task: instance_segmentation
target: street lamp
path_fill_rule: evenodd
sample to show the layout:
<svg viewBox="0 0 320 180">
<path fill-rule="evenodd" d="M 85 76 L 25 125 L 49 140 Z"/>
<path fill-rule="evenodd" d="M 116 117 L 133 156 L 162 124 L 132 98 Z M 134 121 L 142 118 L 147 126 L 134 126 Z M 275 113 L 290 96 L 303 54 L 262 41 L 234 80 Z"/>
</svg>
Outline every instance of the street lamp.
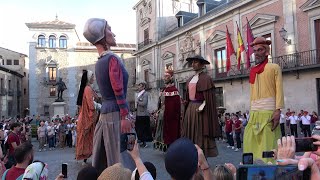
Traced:
<svg viewBox="0 0 320 180">
<path fill-rule="evenodd" d="M 288 39 L 287 36 L 287 32 L 284 28 L 283 26 L 282 28 L 279 32 L 280 35 L 287 44 L 291 44 L 291 39 Z"/>
</svg>

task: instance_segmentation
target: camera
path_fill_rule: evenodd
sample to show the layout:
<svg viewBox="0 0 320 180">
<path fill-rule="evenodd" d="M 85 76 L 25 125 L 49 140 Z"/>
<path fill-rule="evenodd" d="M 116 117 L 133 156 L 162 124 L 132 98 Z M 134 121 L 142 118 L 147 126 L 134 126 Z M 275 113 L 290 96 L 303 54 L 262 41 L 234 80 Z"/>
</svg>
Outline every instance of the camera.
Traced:
<svg viewBox="0 0 320 180">
<path fill-rule="evenodd" d="M 264 151 L 262 154 L 262 158 L 274 158 L 274 152 L 272 151 Z"/>
<path fill-rule="evenodd" d="M 126 150 L 132 151 L 133 148 L 135 143 L 136 138 L 136 134 L 134 133 L 123 133 L 125 134 L 121 134 L 120 139 L 120 152 L 122 152 Z"/>
<path fill-rule="evenodd" d="M 310 137 L 308 138 L 296 138 L 295 140 L 296 148 L 296 152 L 304 152 L 313 151 L 317 151 L 318 147 L 319 146 L 317 146 L 312 143 L 316 141 L 317 140 Z"/>
<path fill-rule="evenodd" d="M 243 153 L 242 159 L 242 163 L 245 165 L 246 164 L 253 164 L 253 153 Z"/>
<path fill-rule="evenodd" d="M 237 180 L 242 180 L 261 179 L 265 179 L 284 180 L 293 179 L 297 180 L 301 180 L 310 179 L 311 172 L 310 168 L 309 168 L 304 171 L 300 171 L 296 165 L 279 166 L 275 165 L 243 165 L 238 168 L 237 173 Z"/>
</svg>

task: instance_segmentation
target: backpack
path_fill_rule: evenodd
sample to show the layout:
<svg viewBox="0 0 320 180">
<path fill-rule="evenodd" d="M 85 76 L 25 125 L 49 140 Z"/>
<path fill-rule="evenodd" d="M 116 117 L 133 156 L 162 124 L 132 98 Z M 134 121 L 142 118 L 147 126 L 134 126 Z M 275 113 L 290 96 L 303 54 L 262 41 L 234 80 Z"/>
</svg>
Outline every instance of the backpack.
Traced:
<svg viewBox="0 0 320 180">
<path fill-rule="evenodd" d="M 6 176 L 7 174 L 10 169 L 7 169 L 3 174 L 1 180 L 6 180 Z M 19 178 L 18 176 L 16 180 L 22 180 L 24 174 L 20 175 Z"/>
</svg>

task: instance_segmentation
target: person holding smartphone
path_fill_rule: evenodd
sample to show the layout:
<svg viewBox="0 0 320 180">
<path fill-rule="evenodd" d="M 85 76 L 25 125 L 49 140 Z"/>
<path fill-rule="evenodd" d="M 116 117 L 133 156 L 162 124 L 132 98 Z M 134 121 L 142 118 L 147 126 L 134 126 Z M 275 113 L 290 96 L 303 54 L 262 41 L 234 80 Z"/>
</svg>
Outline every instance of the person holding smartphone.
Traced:
<svg viewBox="0 0 320 180">
<path fill-rule="evenodd" d="M 249 45 L 253 48 L 256 65 L 251 68 L 249 77 L 250 89 L 250 118 L 244 133 L 244 153 L 252 152 L 254 156 L 254 159 L 262 158 L 262 151 L 269 151 L 276 148 L 276 140 L 281 137 L 281 131 L 279 125 L 280 115 L 281 111 L 280 110 L 284 108 L 284 98 L 282 76 L 281 68 L 278 64 L 268 63 L 268 56 L 270 53 L 270 47 L 271 41 L 267 40 L 263 37 L 258 37 Z M 268 159 L 264 158 L 263 161 L 268 162 Z"/>
</svg>

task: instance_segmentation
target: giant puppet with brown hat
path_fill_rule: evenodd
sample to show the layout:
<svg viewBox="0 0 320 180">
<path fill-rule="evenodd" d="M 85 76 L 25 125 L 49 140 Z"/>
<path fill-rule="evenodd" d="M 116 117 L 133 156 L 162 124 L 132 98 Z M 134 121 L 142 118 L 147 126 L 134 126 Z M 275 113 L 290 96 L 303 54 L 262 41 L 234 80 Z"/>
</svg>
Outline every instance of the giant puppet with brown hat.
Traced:
<svg viewBox="0 0 320 180">
<path fill-rule="evenodd" d="M 249 45 L 253 47 L 256 65 L 251 68 L 249 77 L 250 89 L 250 118 L 244 132 L 244 153 L 253 153 L 254 159 L 259 158 L 266 162 L 273 161 L 271 158 L 262 158 L 262 151 L 270 151 L 277 147 L 276 141 L 281 137 L 281 133 L 279 125 L 280 113 L 280 109 L 284 108 L 284 100 L 282 76 L 281 68 L 278 64 L 268 63 L 268 56 L 270 53 L 270 46 L 271 42 L 262 37 L 258 37 Z"/>
<path fill-rule="evenodd" d="M 83 34 L 86 39 L 95 46 L 96 46 L 99 56 L 95 66 L 95 70 L 96 80 L 102 96 L 102 105 L 100 111 L 100 116 L 95 129 L 93 141 L 93 149 L 92 164 L 98 171 L 100 174 L 105 168 L 120 162 L 127 168 L 134 169 L 134 163 L 132 159 L 125 149 L 120 148 L 120 142 L 126 133 L 130 133 L 132 130 L 132 123 L 127 119 L 128 111 L 128 104 L 126 100 L 128 77 L 128 73 L 121 59 L 117 55 L 110 51 L 110 46 L 116 46 L 115 36 L 111 29 L 111 27 L 105 19 L 91 18 L 86 21 Z"/>
<path fill-rule="evenodd" d="M 166 70 L 164 74 L 163 79 L 165 85 L 164 89 L 160 93 L 158 103 L 157 119 L 158 117 L 157 123 L 154 144 L 154 148 L 158 149 L 162 151 L 166 151 L 170 144 L 180 137 L 180 130 L 181 108 L 181 100 L 178 89 L 174 86 L 174 77 L 173 79 L 174 71 L 172 70 Z"/>
<path fill-rule="evenodd" d="M 218 155 L 218 150 L 214 138 L 221 136 L 221 133 L 218 120 L 217 113 L 215 95 L 215 87 L 212 79 L 205 71 L 205 65 L 211 64 L 201 56 L 197 55 L 196 56 L 190 57 L 186 59 L 192 66 L 195 73 L 186 83 L 187 90 L 185 111 L 182 126 L 181 136 L 191 139 L 193 143 L 198 145 L 203 151 L 206 157 L 214 157 Z"/>
</svg>

